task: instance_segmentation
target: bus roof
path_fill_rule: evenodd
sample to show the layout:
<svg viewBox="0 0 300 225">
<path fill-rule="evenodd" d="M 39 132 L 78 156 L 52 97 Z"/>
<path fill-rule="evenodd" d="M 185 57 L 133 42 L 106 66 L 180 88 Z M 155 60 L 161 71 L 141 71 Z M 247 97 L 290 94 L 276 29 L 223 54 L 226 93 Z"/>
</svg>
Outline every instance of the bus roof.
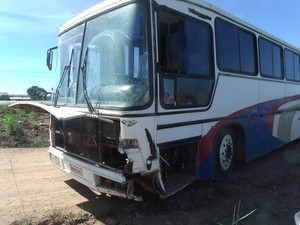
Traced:
<svg viewBox="0 0 300 225">
<path fill-rule="evenodd" d="M 240 25 L 267 38 L 272 40 L 300 53 L 300 49 L 278 38 L 247 22 L 221 9 L 203 0 L 162 0 L 157 0 L 157 2 L 163 2 L 163 6 L 164 5 L 170 6 L 173 2 L 174 5 L 177 2 L 185 2 L 205 9 L 211 11 L 216 14 L 222 17 Z M 118 6 L 123 3 L 130 2 L 130 0 L 105 0 L 94 6 L 79 14 L 63 25 L 60 29 L 60 34 L 64 32 L 74 26 L 81 23 L 90 18 L 112 7 Z M 167 3 L 170 2 L 170 4 Z"/>
</svg>

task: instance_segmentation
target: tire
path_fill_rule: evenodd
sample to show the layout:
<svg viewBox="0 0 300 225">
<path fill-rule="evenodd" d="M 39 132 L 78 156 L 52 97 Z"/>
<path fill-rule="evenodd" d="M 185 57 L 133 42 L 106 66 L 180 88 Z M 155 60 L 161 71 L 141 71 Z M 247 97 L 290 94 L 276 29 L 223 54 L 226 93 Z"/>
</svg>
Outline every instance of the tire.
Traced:
<svg viewBox="0 0 300 225">
<path fill-rule="evenodd" d="M 233 130 L 229 127 L 227 127 L 222 129 L 220 133 L 217 136 L 214 143 L 214 176 L 216 180 L 220 180 L 221 181 L 226 179 L 233 169 L 235 160 L 235 156 L 237 145 L 237 144 Z"/>
</svg>

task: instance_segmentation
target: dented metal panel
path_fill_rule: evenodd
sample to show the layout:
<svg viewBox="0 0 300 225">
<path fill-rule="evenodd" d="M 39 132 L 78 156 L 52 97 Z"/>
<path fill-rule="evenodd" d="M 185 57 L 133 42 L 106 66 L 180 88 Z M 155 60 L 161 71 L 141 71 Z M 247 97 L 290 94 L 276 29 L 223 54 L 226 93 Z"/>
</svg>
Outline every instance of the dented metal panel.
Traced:
<svg viewBox="0 0 300 225">
<path fill-rule="evenodd" d="M 75 111 L 75 110 L 71 108 L 59 107 L 59 108 L 52 106 L 46 105 L 41 103 L 33 102 L 23 102 L 21 103 L 15 103 L 10 105 L 10 107 L 17 109 L 20 109 L 31 112 L 31 111 L 38 112 L 43 112 L 48 113 L 54 116 L 59 120 L 65 120 L 77 118 L 86 115 L 86 113 L 84 112 Z"/>
</svg>

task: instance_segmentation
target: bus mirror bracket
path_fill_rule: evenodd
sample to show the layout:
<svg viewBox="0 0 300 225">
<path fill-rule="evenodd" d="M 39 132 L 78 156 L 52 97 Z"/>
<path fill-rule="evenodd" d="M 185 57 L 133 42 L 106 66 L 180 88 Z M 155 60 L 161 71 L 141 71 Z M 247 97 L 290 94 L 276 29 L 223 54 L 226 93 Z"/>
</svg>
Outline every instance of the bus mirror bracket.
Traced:
<svg viewBox="0 0 300 225">
<path fill-rule="evenodd" d="M 53 50 L 57 49 L 58 47 L 56 46 L 54 47 L 53 47 L 49 49 L 48 48 L 47 55 L 47 61 L 46 59 L 47 66 L 50 71 L 52 70 L 53 60 Z"/>
</svg>

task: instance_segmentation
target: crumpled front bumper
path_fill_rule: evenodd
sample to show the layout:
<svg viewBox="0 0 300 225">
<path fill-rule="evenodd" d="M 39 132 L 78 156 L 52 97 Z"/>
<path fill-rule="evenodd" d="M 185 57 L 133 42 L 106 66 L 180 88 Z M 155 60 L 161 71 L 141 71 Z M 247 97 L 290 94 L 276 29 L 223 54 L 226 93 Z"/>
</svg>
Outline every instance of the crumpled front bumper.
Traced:
<svg viewBox="0 0 300 225">
<path fill-rule="evenodd" d="M 122 171 L 114 170 L 95 165 L 94 164 L 83 161 L 76 157 L 50 146 L 49 149 L 49 155 L 51 162 L 61 169 L 63 171 L 70 177 L 81 183 L 86 186 L 101 193 L 132 199 L 136 201 L 142 201 L 142 197 L 133 195 L 134 190 L 132 181 L 128 181 L 125 177 Z"/>
</svg>

